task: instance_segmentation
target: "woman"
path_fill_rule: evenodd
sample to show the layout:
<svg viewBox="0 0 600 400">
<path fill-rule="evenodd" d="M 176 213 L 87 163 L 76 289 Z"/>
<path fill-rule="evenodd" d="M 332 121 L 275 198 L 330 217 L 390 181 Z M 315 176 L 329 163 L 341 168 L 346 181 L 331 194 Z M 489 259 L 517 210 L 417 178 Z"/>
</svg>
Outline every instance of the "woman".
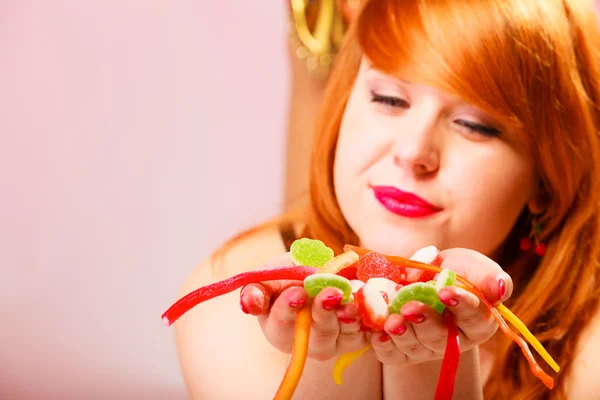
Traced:
<svg viewBox="0 0 600 400">
<path fill-rule="evenodd" d="M 551 392 L 531 373 L 519 349 L 500 334 L 476 298 L 457 288 L 446 288 L 439 296 L 453 314 L 461 331 L 461 359 L 454 397 L 462 399 L 595 398 L 600 391 L 597 374 L 600 351 L 600 317 L 597 286 L 600 251 L 599 188 L 600 164 L 599 152 L 600 37 L 592 4 L 576 0 L 462 0 L 449 2 L 418 0 L 374 0 L 367 2 L 349 31 L 327 88 L 316 133 L 310 170 L 310 204 L 306 216 L 288 216 L 243 234 L 193 272 L 182 287 L 182 294 L 226 276 L 257 268 L 289 264 L 285 244 L 293 233 L 322 240 L 338 253 L 346 242 L 384 253 L 407 256 L 430 244 L 443 250 L 443 267 L 455 269 L 472 281 L 495 303 L 502 301 L 515 312 L 536 335 L 562 367 Z M 386 322 L 385 332 L 363 332 L 354 307 L 340 304 L 340 292 L 328 287 L 314 301 L 309 359 L 297 391 L 297 398 L 432 399 L 447 332 L 436 313 L 420 302 L 411 302 Z M 178 349 L 183 372 L 191 398 L 269 398 L 274 394 L 288 362 L 295 313 L 306 298 L 306 292 L 292 282 L 272 282 L 246 286 L 239 297 L 230 294 L 194 309 L 176 324 Z M 344 385 L 336 386 L 329 375 L 336 356 L 370 342 L 373 348 L 348 369 Z M 294 224 L 295 231 L 280 230 L 281 222 Z M 259 320 L 235 310 L 238 300 L 243 311 Z"/>
</svg>

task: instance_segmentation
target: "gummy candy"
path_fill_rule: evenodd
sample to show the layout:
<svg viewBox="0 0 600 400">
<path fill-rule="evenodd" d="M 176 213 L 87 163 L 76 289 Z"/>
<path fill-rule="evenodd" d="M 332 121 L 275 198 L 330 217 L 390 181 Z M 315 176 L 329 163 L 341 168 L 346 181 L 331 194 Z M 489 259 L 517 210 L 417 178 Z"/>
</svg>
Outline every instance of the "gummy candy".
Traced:
<svg viewBox="0 0 600 400">
<path fill-rule="evenodd" d="M 343 297 L 342 302 L 347 302 L 352 300 L 352 287 L 351 282 L 347 279 L 338 275 L 330 273 L 317 273 L 304 278 L 304 287 L 310 297 L 316 297 L 325 287 L 334 287 L 340 289 L 343 293 Z"/>
<path fill-rule="evenodd" d="M 316 268 L 320 268 L 330 261 L 334 258 L 334 254 L 333 250 L 325 245 L 322 241 L 306 238 L 295 240 L 290 248 L 290 255 L 293 263 L 298 266 L 308 266 Z"/>
<path fill-rule="evenodd" d="M 402 283 L 405 279 L 405 273 L 403 268 L 395 266 L 379 253 L 375 252 L 370 252 L 360 258 L 357 264 L 357 278 L 366 282 L 372 278 L 386 278 L 397 283 Z"/>
<path fill-rule="evenodd" d="M 410 260 L 419 262 L 435 266 L 440 266 L 442 262 L 440 251 L 434 246 L 430 246 L 420 249 L 411 256 Z M 426 282 L 434 278 L 435 273 L 431 271 L 425 271 L 421 270 L 419 271 L 409 271 L 412 273 L 407 273 L 406 281 L 402 284 L 408 284 L 416 282 Z"/>
<path fill-rule="evenodd" d="M 442 270 L 438 276 L 436 281 L 435 282 L 435 286 L 437 291 L 438 291 L 444 287 L 454 285 L 456 281 L 456 272 L 447 268 Z"/>
<path fill-rule="evenodd" d="M 359 259 L 359 255 L 352 251 L 347 251 L 335 257 L 324 265 L 320 270 L 320 272 L 333 273 L 335 274 L 346 268 L 350 267 L 356 263 Z"/>
<path fill-rule="evenodd" d="M 359 317 L 364 325 L 376 331 L 381 331 L 389 315 L 388 306 L 388 300 L 395 296 L 397 283 L 385 278 L 371 278 L 355 293 L 354 298 L 357 305 Z"/>
<path fill-rule="evenodd" d="M 356 264 L 353 264 L 353 265 L 342 269 L 336 273 L 338 275 L 346 278 L 350 280 L 357 280 L 357 269 Z"/>
<path fill-rule="evenodd" d="M 436 287 L 430 284 L 422 282 L 416 282 L 401 288 L 396 294 L 389 305 L 389 313 L 400 313 L 402 307 L 411 300 L 415 300 L 430 306 L 436 311 L 441 314 L 446 306 L 440 301 L 437 292 Z"/>
<path fill-rule="evenodd" d="M 199 304 L 214 298 L 231 292 L 242 287 L 247 284 L 273 280 L 289 279 L 290 280 L 302 280 L 316 272 L 315 268 L 302 266 L 295 266 L 293 267 L 281 267 L 264 270 L 250 271 L 238 274 L 227 279 L 204 286 L 193 291 L 182 297 L 163 313 L 162 318 L 163 324 L 168 327 L 176 321 L 188 311 Z"/>
<path fill-rule="evenodd" d="M 305 365 L 308 353 L 309 342 L 312 323 L 312 312 L 311 314 L 312 303 L 310 297 L 297 315 L 294 332 L 294 339 L 292 355 L 286 371 L 273 400 L 287 400 L 291 399 L 302 376 L 303 369 Z"/>
<path fill-rule="evenodd" d="M 444 324 L 448 327 L 448 332 L 445 351 L 435 393 L 434 400 L 451 400 L 453 397 L 455 380 L 460 359 L 460 347 L 459 332 L 453 317 L 450 313 L 444 313 L 443 318 Z"/>
<path fill-rule="evenodd" d="M 362 280 L 356 280 L 361 259 L 376 257 L 371 250 L 345 244 L 343 250 L 362 256 L 355 264 L 346 265 L 342 261 L 346 257 L 356 257 L 351 255 L 342 256 L 327 267 L 334 270 L 327 272 L 339 279 L 346 277 L 363 322 L 369 321 L 370 329 L 381 330 L 391 309 L 401 309 L 394 301 L 401 301 L 402 284 L 412 285 L 413 290 L 420 285 L 424 292 L 437 296 L 437 292 L 441 287 L 459 282 L 464 288 L 478 297 L 487 307 L 505 335 L 519 346 L 530 365 L 531 371 L 551 390 L 555 381 L 539 366 L 528 347 L 526 341 L 511 330 L 504 318 L 516 327 L 551 366 L 558 373 L 559 367 L 523 323 L 502 304 L 494 307 L 472 283 L 451 271 L 439 268 L 441 261 L 440 252 L 432 246 L 420 250 L 409 259 L 401 257 L 377 254 L 391 263 L 378 262 L 374 266 L 366 263 L 361 271 Z M 284 267 L 267 270 L 245 272 L 224 280 L 200 288 L 181 298 L 163 314 L 163 321 L 167 327 L 194 306 L 247 284 L 279 279 L 302 280 L 318 272 L 314 267 L 321 268 L 334 259 L 333 251 L 317 240 L 301 239 L 293 243 L 292 262 L 307 266 Z M 298 314 L 291 361 L 275 398 L 279 400 L 291 398 L 300 379 L 307 355 L 312 318 L 311 313 L 312 297 L 310 297 Z M 458 331 L 450 313 L 442 312 L 444 322 L 450 329 L 435 400 L 451 399 L 460 350 L 458 340 Z M 342 372 L 352 361 L 371 347 L 367 346 L 358 352 L 341 355 L 334 367 L 334 381 L 341 383 Z M 398 277 L 391 269 L 386 271 L 390 267 L 400 272 L 401 282 L 385 278 Z M 422 271 L 411 274 L 406 277 L 406 268 Z M 345 265 L 335 273 L 336 266 Z M 431 280 L 439 273 L 437 281 Z M 393 299 L 389 305 L 387 299 Z M 327 286 L 333 285 L 327 281 Z"/>
<path fill-rule="evenodd" d="M 356 351 L 342 354 L 336 361 L 333 368 L 333 378 L 335 383 L 339 385 L 343 384 L 343 373 L 346 368 L 352 364 L 352 362 L 358 358 L 372 347 L 368 345 Z"/>
</svg>

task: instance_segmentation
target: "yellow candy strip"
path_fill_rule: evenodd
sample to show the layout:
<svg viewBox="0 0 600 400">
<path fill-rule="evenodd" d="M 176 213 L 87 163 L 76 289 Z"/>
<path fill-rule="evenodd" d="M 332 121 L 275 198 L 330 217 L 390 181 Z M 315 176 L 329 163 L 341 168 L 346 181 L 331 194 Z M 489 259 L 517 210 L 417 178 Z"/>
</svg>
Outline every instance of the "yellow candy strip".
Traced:
<svg viewBox="0 0 600 400">
<path fill-rule="evenodd" d="M 355 263 L 359 260 L 359 255 L 352 251 L 347 251 L 335 257 L 318 270 L 319 272 L 328 273 L 332 273 L 334 274 L 347 267 Z"/>
<path fill-rule="evenodd" d="M 368 345 L 363 348 L 356 351 L 342 354 L 336 361 L 333 368 L 333 378 L 336 384 L 341 385 L 344 379 L 342 379 L 344 370 L 351 365 L 353 361 L 354 361 L 371 348 L 371 345 Z"/>
<path fill-rule="evenodd" d="M 555 372 L 560 372 L 560 367 L 556 362 L 537 339 L 528 329 L 524 323 L 505 306 L 501 303 L 496 306 L 501 315 L 513 325 L 524 337 L 533 347 L 540 355 L 551 367 Z"/>
</svg>

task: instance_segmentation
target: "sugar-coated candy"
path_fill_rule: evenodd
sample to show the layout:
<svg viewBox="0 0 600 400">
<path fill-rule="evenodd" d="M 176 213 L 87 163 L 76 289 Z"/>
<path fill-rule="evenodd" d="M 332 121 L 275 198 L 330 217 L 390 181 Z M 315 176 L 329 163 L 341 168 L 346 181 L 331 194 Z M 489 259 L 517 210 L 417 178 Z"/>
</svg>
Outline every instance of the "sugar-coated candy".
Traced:
<svg viewBox="0 0 600 400">
<path fill-rule="evenodd" d="M 338 275 L 330 273 L 317 273 L 304 278 L 304 287 L 310 297 L 316 297 L 325 287 L 334 287 L 340 289 L 343 293 L 343 297 L 342 302 L 346 302 L 352 300 L 352 296 L 353 288 L 351 282 L 347 279 Z"/>
<path fill-rule="evenodd" d="M 357 278 L 365 282 L 372 278 L 386 278 L 397 283 L 403 282 L 405 275 L 403 269 L 394 265 L 381 254 L 376 252 L 369 252 L 369 253 L 360 258 L 357 263 Z"/>
<path fill-rule="evenodd" d="M 316 268 L 320 268 L 330 261 L 334 258 L 334 254 L 333 250 L 325 245 L 322 241 L 308 238 L 303 238 L 294 241 L 290 248 L 290 255 L 293 263 L 298 266 L 308 266 Z"/>
<path fill-rule="evenodd" d="M 430 306 L 436 311 L 441 314 L 445 307 L 443 303 L 440 300 L 438 296 L 436 287 L 428 283 L 420 282 L 416 282 L 403 287 L 399 290 L 389 304 L 389 313 L 400 313 L 402 307 L 411 300 L 415 300 Z"/>
<path fill-rule="evenodd" d="M 389 299 L 395 296 L 397 284 L 395 282 L 385 278 L 371 278 L 355 293 L 354 297 L 358 310 L 359 317 L 364 325 L 376 331 L 381 331 L 389 315 L 388 306 Z"/>
<path fill-rule="evenodd" d="M 359 255 L 353 251 L 345 251 L 345 252 L 335 257 L 331 260 L 326 263 L 320 270 L 320 272 L 333 273 L 337 273 L 346 268 L 353 266 L 359 259 Z"/>
<path fill-rule="evenodd" d="M 436 290 L 438 291 L 444 287 L 454 285 L 456 281 L 456 272 L 452 270 L 445 268 L 447 269 L 443 269 L 441 273 L 439 274 L 435 283 Z"/>
</svg>

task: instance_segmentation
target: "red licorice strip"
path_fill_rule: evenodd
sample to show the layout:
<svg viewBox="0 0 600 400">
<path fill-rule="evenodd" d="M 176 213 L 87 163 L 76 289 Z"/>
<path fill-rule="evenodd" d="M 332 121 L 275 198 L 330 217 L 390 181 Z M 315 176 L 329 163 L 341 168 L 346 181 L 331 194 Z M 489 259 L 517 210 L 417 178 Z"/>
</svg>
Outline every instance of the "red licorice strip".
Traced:
<svg viewBox="0 0 600 400">
<path fill-rule="evenodd" d="M 524 339 L 513 332 L 499 312 L 475 286 L 463 277 L 457 275 L 457 280 L 465 286 L 465 289 L 477 296 L 489 309 L 492 315 L 505 335 L 515 342 L 521 349 L 524 355 L 529 363 L 532 373 L 537 377 L 551 390 L 554 386 L 554 382 L 553 378 L 546 374 L 536 361 L 528 346 L 527 342 Z M 434 266 L 397 256 L 384 256 L 392 263 L 405 268 L 412 268 L 439 273 L 442 269 Z M 350 245 L 345 245 L 344 250 L 352 250 L 361 256 L 367 254 L 370 250 Z"/>
<path fill-rule="evenodd" d="M 302 375 L 305 364 L 307 358 L 312 320 L 312 299 L 309 297 L 302 309 L 298 312 L 295 325 L 293 349 L 290 361 L 287 369 L 273 400 L 291 400 Z"/>
<path fill-rule="evenodd" d="M 246 285 L 252 283 L 259 283 L 264 281 L 277 280 L 303 280 L 308 276 L 316 272 L 316 268 L 301 266 L 294 266 L 290 267 L 284 267 L 262 270 L 245 272 L 221 281 L 216 282 L 202 287 L 191 292 L 180 299 L 169 308 L 162 316 L 163 323 L 168 327 L 193 307 L 203 302 L 233 291 Z"/>
<path fill-rule="evenodd" d="M 458 368 L 460 357 L 460 349 L 459 332 L 452 314 L 448 312 L 443 312 L 443 320 L 448 329 L 448 333 L 445 352 L 434 398 L 436 400 L 451 400 L 453 396 L 455 380 Z"/>
</svg>

